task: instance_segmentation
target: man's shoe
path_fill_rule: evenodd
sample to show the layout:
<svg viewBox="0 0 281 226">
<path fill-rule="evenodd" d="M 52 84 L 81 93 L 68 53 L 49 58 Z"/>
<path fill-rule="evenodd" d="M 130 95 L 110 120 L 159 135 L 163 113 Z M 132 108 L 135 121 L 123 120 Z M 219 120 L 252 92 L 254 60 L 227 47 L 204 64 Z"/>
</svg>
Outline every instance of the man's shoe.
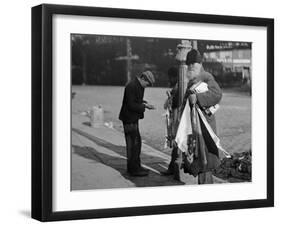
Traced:
<svg viewBox="0 0 281 226">
<path fill-rule="evenodd" d="M 148 175 L 148 171 L 136 170 L 138 171 L 131 171 L 129 172 L 130 176 L 134 176 L 138 177 L 147 176 Z"/>
</svg>

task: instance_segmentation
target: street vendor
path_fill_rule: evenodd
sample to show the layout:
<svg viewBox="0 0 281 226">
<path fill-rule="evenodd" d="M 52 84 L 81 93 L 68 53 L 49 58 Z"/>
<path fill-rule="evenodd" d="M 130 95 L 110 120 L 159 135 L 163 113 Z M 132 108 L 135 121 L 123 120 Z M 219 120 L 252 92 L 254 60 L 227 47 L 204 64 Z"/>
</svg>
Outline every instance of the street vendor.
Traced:
<svg viewBox="0 0 281 226">
<path fill-rule="evenodd" d="M 188 82 L 187 87 L 184 98 L 182 108 L 187 102 L 191 106 L 198 106 L 199 109 L 201 109 L 208 123 L 216 135 L 216 125 L 215 114 L 207 114 L 205 110 L 213 106 L 217 105 L 220 101 L 222 97 L 222 92 L 219 86 L 212 75 L 204 70 L 202 63 L 202 57 L 198 50 L 193 49 L 188 52 L 186 59 L 186 64 L 188 67 L 187 76 L 189 81 Z M 192 167 L 197 169 L 192 169 L 198 176 L 198 184 L 209 184 L 213 183 L 212 171 L 220 165 L 219 155 L 218 150 L 215 146 L 211 140 L 212 139 L 206 128 L 206 124 L 202 123 L 202 117 L 199 121 L 200 131 L 202 130 L 202 139 L 201 143 L 198 147 L 205 150 L 200 150 L 199 153 L 204 153 L 205 157 L 205 164 L 201 162 L 203 159 L 198 158 L 193 161 Z M 191 91 L 191 87 L 200 82 L 207 84 L 207 91 L 198 93 Z"/>
</svg>

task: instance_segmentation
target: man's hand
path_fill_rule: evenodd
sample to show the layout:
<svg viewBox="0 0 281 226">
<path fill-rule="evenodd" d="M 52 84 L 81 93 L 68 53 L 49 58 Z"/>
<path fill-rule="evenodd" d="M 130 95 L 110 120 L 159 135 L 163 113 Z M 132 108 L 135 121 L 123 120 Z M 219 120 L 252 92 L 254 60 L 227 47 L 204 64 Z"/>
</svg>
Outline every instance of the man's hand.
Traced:
<svg viewBox="0 0 281 226">
<path fill-rule="evenodd" d="M 166 99 L 164 104 L 163 107 L 165 110 L 168 108 L 169 103 L 169 99 Z"/>
<path fill-rule="evenodd" d="M 197 100 L 196 94 L 192 94 L 190 95 L 189 96 L 189 103 L 192 105 L 196 104 Z"/>
<path fill-rule="evenodd" d="M 145 104 L 145 108 L 149 109 L 150 110 L 155 109 L 155 106 L 152 105 L 147 103 L 143 103 Z"/>
</svg>

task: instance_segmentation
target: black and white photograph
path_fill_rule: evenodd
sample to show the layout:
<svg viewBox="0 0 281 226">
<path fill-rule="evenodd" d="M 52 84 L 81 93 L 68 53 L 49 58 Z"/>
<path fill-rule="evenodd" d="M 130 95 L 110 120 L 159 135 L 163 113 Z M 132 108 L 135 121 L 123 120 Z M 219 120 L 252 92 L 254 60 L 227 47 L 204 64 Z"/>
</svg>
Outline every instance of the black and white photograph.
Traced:
<svg viewBox="0 0 281 226">
<path fill-rule="evenodd" d="M 271 222 L 279 222 L 281 206 L 281 183 L 279 158 L 281 160 L 281 107 L 280 103 L 281 85 L 281 16 L 278 1 L 260 1 L 254 5 L 252 1 L 238 0 L 229 3 L 222 0 L 188 1 L 184 0 L 164 1 L 105 0 L 87 1 L 70 0 L 26 1 L 4 1 L 1 13 L 1 108 L 1 195 L 1 226 L 36 226 L 49 221 L 52 225 L 107 226 L 164 226 L 179 225 L 208 226 L 267 225 Z"/>
<path fill-rule="evenodd" d="M 71 191 L 102 189 L 171 186 L 214 186 L 223 186 L 227 183 L 252 183 L 252 159 L 256 150 L 252 150 L 252 77 L 252 43 L 243 41 L 194 39 L 125 36 L 72 33 L 70 37 L 71 53 L 71 185 Z"/>
<path fill-rule="evenodd" d="M 139 10 L 43 4 L 32 8 L 32 44 L 32 114 L 32 217 L 41 221 L 66 220 L 206 211 L 266 207 L 273 206 L 274 195 L 273 146 L 273 100 L 273 67 L 274 53 L 273 48 L 274 20 L 267 18 L 242 17 L 146 10 Z"/>
</svg>

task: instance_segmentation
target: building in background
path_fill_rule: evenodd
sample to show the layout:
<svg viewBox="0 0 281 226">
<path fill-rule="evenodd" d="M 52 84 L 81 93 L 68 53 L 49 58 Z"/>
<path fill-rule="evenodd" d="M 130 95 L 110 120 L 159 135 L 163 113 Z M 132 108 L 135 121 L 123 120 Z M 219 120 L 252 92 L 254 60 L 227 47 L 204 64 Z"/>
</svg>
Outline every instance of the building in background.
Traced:
<svg viewBox="0 0 281 226">
<path fill-rule="evenodd" d="M 204 65 L 205 69 L 214 75 L 216 79 L 223 87 L 232 86 L 241 86 L 246 85 L 250 87 L 251 85 L 251 52 L 252 52 L 250 43 L 242 44 L 244 43 L 240 43 L 236 45 L 231 44 L 226 46 L 222 46 L 208 45 L 206 46 L 206 50 L 203 55 L 204 57 Z"/>
</svg>

